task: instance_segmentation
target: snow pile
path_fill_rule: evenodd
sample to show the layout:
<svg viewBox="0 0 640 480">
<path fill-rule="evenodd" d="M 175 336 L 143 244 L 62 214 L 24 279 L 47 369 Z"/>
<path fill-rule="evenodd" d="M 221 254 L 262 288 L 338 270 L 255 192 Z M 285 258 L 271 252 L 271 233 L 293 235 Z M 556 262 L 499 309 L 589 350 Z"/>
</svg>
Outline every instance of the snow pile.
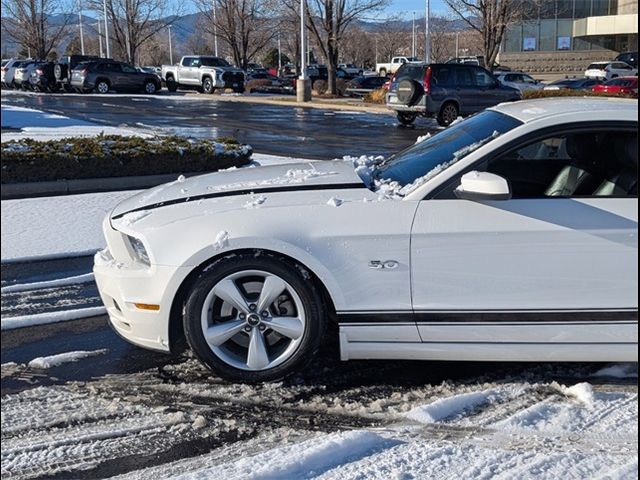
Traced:
<svg viewBox="0 0 640 480">
<path fill-rule="evenodd" d="M 343 200 L 336 197 L 332 197 L 327 201 L 327 205 L 334 207 L 338 207 L 342 205 L 344 202 Z"/>
<path fill-rule="evenodd" d="M 419 136 L 416 141 L 416 144 L 418 144 L 432 137 L 431 133 L 427 133 L 427 134 L 423 136 Z"/>
<path fill-rule="evenodd" d="M 602 377 L 625 378 L 638 378 L 638 364 L 618 364 L 603 368 L 591 375 L 594 377 Z"/>
<path fill-rule="evenodd" d="M 214 241 L 213 246 L 215 249 L 222 249 L 229 245 L 229 233 L 226 231 L 220 231 L 217 235 Z"/>
<path fill-rule="evenodd" d="M 476 408 L 489 402 L 492 397 L 497 393 L 493 390 L 486 390 L 479 392 L 474 392 L 461 394 L 437 400 L 427 405 L 417 407 L 406 413 L 404 417 L 421 423 L 435 423 Z"/>
<path fill-rule="evenodd" d="M 7 286 L 0 288 L 0 293 L 6 293 L 23 292 L 32 290 L 56 287 L 80 284 L 94 282 L 94 276 L 91 272 L 86 274 L 83 274 L 59 279 L 23 284 L 16 284 Z"/>
<path fill-rule="evenodd" d="M 257 208 L 266 202 L 267 198 L 266 196 L 262 195 L 256 196 L 252 194 L 250 200 L 249 200 L 245 203 L 244 208 L 247 209 Z"/>
<path fill-rule="evenodd" d="M 384 161 L 384 156 L 363 156 L 357 157 L 345 156 L 342 160 L 352 163 L 356 173 L 369 188 L 374 185 L 374 175 L 376 167 Z"/>
<path fill-rule="evenodd" d="M 589 383 L 584 382 L 568 387 L 561 385 L 554 381 L 550 386 L 566 396 L 574 398 L 589 408 L 593 408 L 595 402 L 594 393 L 592 387 Z"/>
<path fill-rule="evenodd" d="M 300 183 L 304 182 L 309 179 L 319 177 L 335 175 L 337 174 L 337 172 L 329 171 L 318 171 L 313 163 L 309 163 L 310 169 L 289 169 L 285 174 L 287 178 L 292 179 L 296 183 Z"/>
<path fill-rule="evenodd" d="M 10 317 L 3 317 L 1 320 L 1 331 L 41 325 L 97 316 L 106 314 L 106 308 L 102 307 L 91 307 L 72 310 L 58 311 L 29 315 Z"/>
<path fill-rule="evenodd" d="M 115 260 L 108 248 L 106 248 L 95 253 L 94 258 L 94 265 L 96 266 L 121 269 L 124 265 L 124 264 Z"/>
<path fill-rule="evenodd" d="M 108 352 L 108 349 L 101 349 L 93 351 L 74 351 L 43 357 L 39 357 L 32 360 L 28 363 L 28 367 L 42 369 L 46 369 L 58 366 L 67 363 L 76 362 L 82 359 L 105 354 Z"/>
<path fill-rule="evenodd" d="M 340 465 L 357 460 L 384 449 L 399 444 L 399 442 L 388 440 L 378 434 L 367 431 L 357 430 L 332 434 L 323 437 L 303 442 L 291 447 L 277 448 L 256 456 L 240 459 L 234 462 L 202 469 L 174 477 L 175 480 L 201 480 L 216 478 L 228 480 L 289 479 L 300 479 L 316 477 Z"/>
</svg>

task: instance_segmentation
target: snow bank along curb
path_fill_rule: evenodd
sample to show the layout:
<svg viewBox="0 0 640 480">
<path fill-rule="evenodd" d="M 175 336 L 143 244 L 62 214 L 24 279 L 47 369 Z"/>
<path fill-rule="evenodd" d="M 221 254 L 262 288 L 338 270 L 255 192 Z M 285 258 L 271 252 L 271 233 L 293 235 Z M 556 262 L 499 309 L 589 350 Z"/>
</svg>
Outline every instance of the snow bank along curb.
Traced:
<svg viewBox="0 0 640 480">
<path fill-rule="evenodd" d="M 92 307 L 82 309 L 53 312 L 4 318 L 0 319 L 2 331 L 33 326 L 43 325 L 47 324 L 92 317 L 106 314 L 106 307 Z"/>
</svg>

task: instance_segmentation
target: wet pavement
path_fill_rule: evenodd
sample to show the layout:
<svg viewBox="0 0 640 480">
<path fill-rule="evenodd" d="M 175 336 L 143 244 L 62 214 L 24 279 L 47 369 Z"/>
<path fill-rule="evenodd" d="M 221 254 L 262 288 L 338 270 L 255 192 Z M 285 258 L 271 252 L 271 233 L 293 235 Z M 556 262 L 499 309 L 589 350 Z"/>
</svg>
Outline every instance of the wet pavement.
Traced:
<svg viewBox="0 0 640 480">
<path fill-rule="evenodd" d="M 230 136 L 250 145 L 259 153 L 317 159 L 341 158 L 346 155 L 390 155 L 412 145 L 419 136 L 437 131 L 437 124 L 432 119 L 419 119 L 415 127 L 401 127 L 392 113 L 369 113 L 361 111 L 333 110 L 224 101 L 208 96 L 187 96 L 165 92 L 155 96 L 110 94 L 104 95 L 12 93 L 2 96 L 2 104 L 32 108 L 111 126 L 145 127 L 168 133 L 203 138 Z"/>
</svg>

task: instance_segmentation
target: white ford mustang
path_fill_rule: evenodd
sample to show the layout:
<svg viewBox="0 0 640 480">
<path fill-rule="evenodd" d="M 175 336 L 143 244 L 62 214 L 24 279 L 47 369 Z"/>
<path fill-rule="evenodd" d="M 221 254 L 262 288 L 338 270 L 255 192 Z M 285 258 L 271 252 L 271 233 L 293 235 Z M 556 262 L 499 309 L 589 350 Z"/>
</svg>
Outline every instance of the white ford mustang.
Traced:
<svg viewBox="0 0 640 480">
<path fill-rule="evenodd" d="M 197 356 L 216 373 L 228 379 L 251 382 L 278 379 L 302 368 L 329 334 L 329 323 L 337 321 L 341 359 L 419 359 L 482 361 L 637 361 L 638 305 L 637 100 L 565 98 L 512 103 L 494 107 L 458 123 L 388 159 L 361 159 L 233 170 L 184 179 L 146 191 L 118 205 L 103 222 L 108 248 L 96 255 L 94 274 L 114 329 L 127 340 L 147 348 L 170 352 L 184 337 Z"/>
</svg>

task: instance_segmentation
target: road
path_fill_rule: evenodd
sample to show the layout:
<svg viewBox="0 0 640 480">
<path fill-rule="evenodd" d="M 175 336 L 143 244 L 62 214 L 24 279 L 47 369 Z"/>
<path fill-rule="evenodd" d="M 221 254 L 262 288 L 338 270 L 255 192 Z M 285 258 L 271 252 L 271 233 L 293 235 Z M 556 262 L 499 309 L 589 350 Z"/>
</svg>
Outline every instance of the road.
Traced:
<svg viewBox="0 0 640 480">
<path fill-rule="evenodd" d="M 149 127 L 167 133 L 209 138 L 231 136 L 254 147 L 255 152 L 304 158 L 323 159 L 341 158 L 346 155 L 390 155 L 412 145 L 418 137 L 437 130 L 437 124 L 432 120 L 420 120 L 415 128 L 401 127 L 392 114 L 378 114 L 359 111 L 346 111 L 257 104 L 219 100 L 214 97 L 163 93 L 155 96 L 141 95 L 120 95 L 40 94 L 12 92 L 1 97 L 4 104 L 33 108 L 112 126 Z"/>
</svg>

